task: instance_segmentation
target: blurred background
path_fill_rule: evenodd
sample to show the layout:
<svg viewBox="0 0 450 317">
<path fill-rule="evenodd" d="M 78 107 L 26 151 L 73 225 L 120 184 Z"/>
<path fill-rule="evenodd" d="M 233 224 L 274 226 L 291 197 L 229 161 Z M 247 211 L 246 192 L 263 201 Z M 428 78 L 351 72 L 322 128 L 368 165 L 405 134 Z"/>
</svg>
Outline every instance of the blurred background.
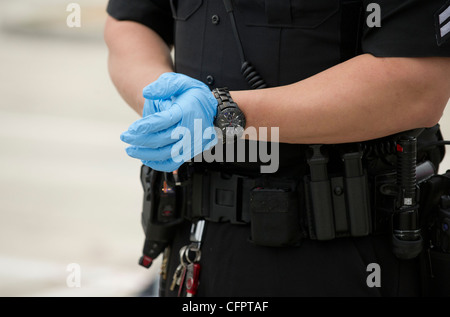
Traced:
<svg viewBox="0 0 450 317">
<path fill-rule="evenodd" d="M 159 262 L 147 270 L 137 264 L 142 249 L 144 236 L 140 223 L 142 191 L 139 181 L 140 162 L 125 155 L 125 146 L 118 137 L 138 116 L 123 101 L 110 81 L 107 70 L 107 52 L 103 39 L 103 26 L 106 15 L 106 0 L 81 0 L 75 1 L 53 0 L 0 0 L 0 254 L 0 296 L 155 296 L 154 282 L 158 280 Z M 81 9 L 81 27 L 68 28 L 67 19 L 71 12 L 65 11 L 70 3 L 79 4 Z M 444 114 L 441 124 L 444 137 L 450 138 L 449 114 Z M 79 285 L 72 285 L 75 267 L 79 268 Z M 449 167 L 450 155 L 446 155 L 441 171 Z"/>
<path fill-rule="evenodd" d="M 0 275 L 0 296 L 147 296 L 151 284 L 159 274 L 159 264 L 154 264 L 148 271 L 137 264 L 142 249 L 144 236 L 140 223 L 142 191 L 139 181 L 140 163 L 125 154 L 125 145 L 118 137 L 138 116 L 123 101 L 110 81 L 107 70 L 107 52 L 103 39 L 103 27 L 106 14 L 106 0 L 81 0 L 75 1 L 53 0 L 0 0 Z M 73 11 L 65 11 L 71 2 L 81 6 L 81 27 L 68 27 L 66 20 Z M 78 264 L 80 285 L 67 283 L 67 279 L 74 282 L 75 272 L 72 263 Z"/>
</svg>

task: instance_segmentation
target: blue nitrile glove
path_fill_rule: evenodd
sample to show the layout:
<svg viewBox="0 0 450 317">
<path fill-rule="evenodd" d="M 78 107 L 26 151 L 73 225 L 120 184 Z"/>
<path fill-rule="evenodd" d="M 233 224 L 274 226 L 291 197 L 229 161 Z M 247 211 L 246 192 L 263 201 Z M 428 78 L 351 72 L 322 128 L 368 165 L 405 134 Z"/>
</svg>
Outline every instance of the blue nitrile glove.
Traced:
<svg viewBox="0 0 450 317">
<path fill-rule="evenodd" d="M 143 112 L 142 116 L 147 118 L 147 116 L 167 109 L 172 105 L 172 101 L 170 100 L 155 100 L 147 99 L 149 97 L 145 97 L 145 95 L 144 94 L 145 100 L 144 106 L 143 108 Z"/>
<path fill-rule="evenodd" d="M 145 87 L 143 91 L 143 95 L 145 99 L 145 101 L 143 109 L 143 117 L 147 117 L 149 115 L 162 111 L 167 110 L 172 104 L 172 100 L 170 99 L 152 99 L 153 97 L 149 92 L 147 88 L 149 86 Z"/>
<path fill-rule="evenodd" d="M 127 154 L 142 161 L 146 165 L 156 170 L 168 172 L 174 171 L 185 162 L 204 151 L 209 149 L 217 143 L 217 137 L 213 124 L 217 109 L 217 101 L 208 87 L 203 83 L 185 75 L 174 73 L 165 73 L 156 81 L 144 88 L 144 97 L 149 100 L 146 111 L 144 106 L 144 117 L 134 122 L 121 136 L 121 140 L 132 145 L 127 150 Z"/>
</svg>

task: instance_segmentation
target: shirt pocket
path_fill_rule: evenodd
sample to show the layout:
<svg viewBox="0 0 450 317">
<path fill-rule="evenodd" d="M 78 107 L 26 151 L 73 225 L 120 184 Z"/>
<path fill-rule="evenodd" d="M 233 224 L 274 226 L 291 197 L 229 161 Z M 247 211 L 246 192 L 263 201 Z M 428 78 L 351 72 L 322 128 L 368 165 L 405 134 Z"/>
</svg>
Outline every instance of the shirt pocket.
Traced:
<svg viewBox="0 0 450 317">
<path fill-rule="evenodd" d="M 251 26 L 278 27 L 313 29 L 318 27 L 327 21 L 339 11 L 340 7 L 340 0 L 235 0 L 237 9 L 242 15 L 246 25 Z"/>
<path fill-rule="evenodd" d="M 201 7 L 203 0 L 180 0 L 182 1 L 174 0 L 170 0 L 170 3 L 172 11 L 173 18 L 176 20 L 182 21 L 186 21 Z"/>
</svg>

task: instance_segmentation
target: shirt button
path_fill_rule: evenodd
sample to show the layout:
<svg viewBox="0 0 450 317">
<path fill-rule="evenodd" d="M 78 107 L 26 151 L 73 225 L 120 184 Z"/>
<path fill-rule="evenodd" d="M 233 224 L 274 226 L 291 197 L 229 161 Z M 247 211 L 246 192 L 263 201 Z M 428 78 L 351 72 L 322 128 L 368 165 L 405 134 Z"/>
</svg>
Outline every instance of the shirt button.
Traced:
<svg viewBox="0 0 450 317">
<path fill-rule="evenodd" d="M 220 19 L 218 15 L 213 15 L 211 18 L 212 23 L 216 25 L 219 23 Z"/>
<path fill-rule="evenodd" d="M 210 75 L 209 74 L 206 78 L 206 82 L 208 85 L 212 85 L 214 82 L 214 77 Z"/>
</svg>

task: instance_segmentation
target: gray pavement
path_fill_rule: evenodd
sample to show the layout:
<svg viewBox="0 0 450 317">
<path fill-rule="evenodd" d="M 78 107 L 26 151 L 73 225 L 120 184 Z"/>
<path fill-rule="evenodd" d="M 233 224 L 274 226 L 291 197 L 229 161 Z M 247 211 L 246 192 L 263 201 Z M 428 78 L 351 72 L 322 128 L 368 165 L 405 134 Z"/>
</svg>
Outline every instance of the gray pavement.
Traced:
<svg viewBox="0 0 450 317">
<path fill-rule="evenodd" d="M 142 191 L 138 179 L 140 164 L 126 155 L 118 136 L 138 117 L 120 98 L 110 81 L 106 66 L 107 53 L 102 37 L 106 0 L 74 1 L 82 7 L 82 28 L 68 28 L 66 24 L 66 6 L 73 1 L 49 0 L 26 0 L 16 1 L 0 0 L 0 242 L 0 296 L 139 296 L 158 275 L 158 262 L 148 271 L 137 265 L 143 242 L 143 234 L 140 224 L 140 214 Z M 80 266 L 80 287 L 71 287 L 72 270 L 68 270 L 73 262 Z M 450 115 L 447 111 L 441 121 L 444 136 L 450 138 Z M 449 154 L 445 159 L 441 171 L 450 167 Z"/>
</svg>

